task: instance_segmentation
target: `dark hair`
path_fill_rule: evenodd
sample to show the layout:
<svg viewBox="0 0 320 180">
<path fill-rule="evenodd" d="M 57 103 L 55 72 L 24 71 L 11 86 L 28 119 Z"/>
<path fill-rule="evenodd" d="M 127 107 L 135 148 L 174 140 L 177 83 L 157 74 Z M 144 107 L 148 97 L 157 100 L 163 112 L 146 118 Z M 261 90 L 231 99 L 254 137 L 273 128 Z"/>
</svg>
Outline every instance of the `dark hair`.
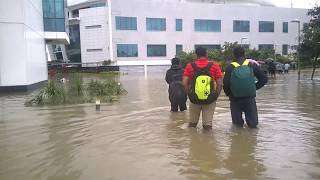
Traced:
<svg viewBox="0 0 320 180">
<path fill-rule="evenodd" d="M 245 51 L 243 47 L 239 46 L 238 46 L 233 49 L 233 53 L 236 59 L 243 58 L 245 57 Z"/>
<path fill-rule="evenodd" d="M 203 57 L 207 56 L 207 52 L 205 48 L 201 47 L 197 47 L 199 48 L 196 48 L 195 52 L 198 58 L 199 57 Z"/>
<path fill-rule="evenodd" d="M 179 65 L 180 63 L 180 59 L 176 57 L 171 59 L 171 64 L 174 65 Z"/>
</svg>

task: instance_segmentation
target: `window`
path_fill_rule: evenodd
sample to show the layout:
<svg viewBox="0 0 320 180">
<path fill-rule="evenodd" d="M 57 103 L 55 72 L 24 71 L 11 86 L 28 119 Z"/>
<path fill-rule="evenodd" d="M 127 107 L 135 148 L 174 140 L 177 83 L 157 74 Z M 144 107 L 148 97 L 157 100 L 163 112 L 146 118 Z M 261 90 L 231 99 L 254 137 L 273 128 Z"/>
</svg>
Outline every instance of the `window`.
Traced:
<svg viewBox="0 0 320 180">
<path fill-rule="evenodd" d="M 182 19 L 176 19 L 176 31 L 182 31 L 183 27 L 182 29 L 183 26 L 183 22 Z"/>
<path fill-rule="evenodd" d="M 87 52 L 98 52 L 102 51 L 102 49 L 87 49 Z"/>
<path fill-rule="evenodd" d="M 43 11 L 44 29 L 45 31 L 52 32 L 65 32 L 65 23 L 64 4 L 64 0 L 42 0 Z"/>
<path fill-rule="evenodd" d="M 216 49 L 220 49 L 221 47 L 221 45 L 219 44 L 196 44 L 195 47 L 195 49 L 199 47 L 205 48 L 205 49 L 209 50 Z"/>
<path fill-rule="evenodd" d="M 102 7 L 106 6 L 106 3 L 100 2 L 102 3 L 96 3 L 90 6 L 91 8 L 98 7 Z"/>
<path fill-rule="evenodd" d="M 259 21 L 259 32 L 274 32 L 274 22 L 272 21 Z"/>
<path fill-rule="evenodd" d="M 288 45 L 287 44 L 283 44 L 282 47 L 282 55 L 288 55 Z"/>
<path fill-rule="evenodd" d="M 166 56 L 166 45 L 147 45 L 147 56 L 150 57 L 162 57 Z"/>
<path fill-rule="evenodd" d="M 118 16 L 114 17 L 116 18 L 116 29 L 119 30 L 137 30 L 137 18 L 135 17 L 125 17 Z"/>
<path fill-rule="evenodd" d="M 273 50 L 274 49 L 274 45 L 272 44 L 259 44 L 258 49 L 261 50 Z"/>
<path fill-rule="evenodd" d="M 85 29 L 92 29 L 101 28 L 103 26 L 99 25 L 93 25 L 91 26 L 85 26 Z"/>
<path fill-rule="evenodd" d="M 138 48 L 137 44 L 117 44 L 117 57 L 138 57 Z"/>
<path fill-rule="evenodd" d="M 288 22 L 283 22 L 283 33 L 288 33 Z"/>
<path fill-rule="evenodd" d="M 221 32 L 221 20 L 209 20 L 195 19 L 194 22 L 194 27 L 195 31 L 200 32 Z"/>
<path fill-rule="evenodd" d="M 166 31 L 166 19 L 164 18 L 146 18 L 146 25 L 147 31 Z"/>
<path fill-rule="evenodd" d="M 179 44 L 177 44 L 176 47 L 176 55 L 180 54 L 183 50 L 183 45 Z"/>
<path fill-rule="evenodd" d="M 236 20 L 234 20 L 233 23 L 233 32 L 250 32 L 250 21 Z"/>
</svg>

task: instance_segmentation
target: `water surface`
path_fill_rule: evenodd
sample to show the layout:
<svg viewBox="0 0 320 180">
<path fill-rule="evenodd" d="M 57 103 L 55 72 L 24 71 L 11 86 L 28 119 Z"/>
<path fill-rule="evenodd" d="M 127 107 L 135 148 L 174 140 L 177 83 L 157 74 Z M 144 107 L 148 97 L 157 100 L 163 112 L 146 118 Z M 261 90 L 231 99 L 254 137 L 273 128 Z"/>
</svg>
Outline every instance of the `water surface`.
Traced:
<svg viewBox="0 0 320 180">
<path fill-rule="evenodd" d="M 72 105 L 47 107 L 24 107 L 23 103 L 31 95 L 19 94 L 4 95 L 0 96 L 0 180 L 34 180 L 38 179 L 61 180 L 86 180 L 93 179 L 97 180 L 150 179 L 190 179 L 194 180 L 205 179 L 320 179 L 320 81 L 303 80 L 298 83 L 295 73 L 279 77 L 275 80 L 270 80 L 268 85 L 258 92 L 257 102 L 259 110 L 259 129 L 253 129 L 232 127 L 228 100 L 224 95 L 219 98 L 213 122 L 213 132 L 203 132 L 200 125 L 196 130 L 187 128 L 188 113 L 170 113 L 167 89 L 164 79 L 164 74 L 150 74 L 147 79 L 142 75 L 125 75 L 120 77 L 122 83 L 129 93 L 116 102 L 102 105 L 100 112 L 96 112 L 93 104 Z"/>
</svg>

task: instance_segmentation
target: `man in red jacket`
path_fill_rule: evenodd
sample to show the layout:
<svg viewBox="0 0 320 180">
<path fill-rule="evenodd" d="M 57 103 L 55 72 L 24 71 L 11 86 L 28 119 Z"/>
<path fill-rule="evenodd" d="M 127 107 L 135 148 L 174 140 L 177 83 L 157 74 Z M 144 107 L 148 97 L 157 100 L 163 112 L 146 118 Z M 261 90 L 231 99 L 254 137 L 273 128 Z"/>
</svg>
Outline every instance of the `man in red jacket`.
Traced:
<svg viewBox="0 0 320 180">
<path fill-rule="evenodd" d="M 209 67 L 209 72 L 211 77 L 215 82 L 216 83 L 216 87 L 214 93 L 214 100 L 212 103 L 208 104 L 197 104 L 190 102 L 189 105 L 189 111 L 190 109 L 189 116 L 190 118 L 189 127 L 196 127 L 198 123 L 201 111 L 202 113 L 202 120 L 203 124 L 202 124 L 204 129 L 212 129 L 212 121 L 217 99 L 222 89 L 222 73 L 220 68 L 219 65 L 210 63 L 209 62 L 207 55 L 206 49 L 201 47 L 200 47 L 196 49 L 196 52 L 197 58 L 195 61 L 193 65 L 196 65 L 196 69 L 204 70 Z M 183 80 L 183 84 L 187 93 L 190 89 L 190 83 L 193 79 L 195 75 L 195 70 L 190 62 L 186 67 L 184 71 Z"/>
</svg>

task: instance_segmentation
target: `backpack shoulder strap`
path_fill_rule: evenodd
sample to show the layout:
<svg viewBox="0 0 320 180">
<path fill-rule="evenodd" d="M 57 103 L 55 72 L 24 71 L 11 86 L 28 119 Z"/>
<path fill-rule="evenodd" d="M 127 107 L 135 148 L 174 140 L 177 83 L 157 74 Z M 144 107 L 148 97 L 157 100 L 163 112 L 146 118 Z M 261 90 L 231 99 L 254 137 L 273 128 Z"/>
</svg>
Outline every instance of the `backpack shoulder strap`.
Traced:
<svg viewBox="0 0 320 180">
<path fill-rule="evenodd" d="M 195 62 L 191 63 L 191 65 L 195 73 L 199 71 L 199 69 L 195 63 L 193 63 Z"/>
<path fill-rule="evenodd" d="M 212 62 L 208 62 L 207 66 L 205 68 L 205 72 L 209 73 L 210 75 L 210 70 L 213 64 Z"/>
<path fill-rule="evenodd" d="M 247 58 L 243 63 L 242 65 L 247 66 L 248 66 L 250 62 Z"/>
<path fill-rule="evenodd" d="M 231 65 L 232 65 L 236 68 L 242 66 L 240 64 L 236 62 L 232 62 Z"/>
</svg>

